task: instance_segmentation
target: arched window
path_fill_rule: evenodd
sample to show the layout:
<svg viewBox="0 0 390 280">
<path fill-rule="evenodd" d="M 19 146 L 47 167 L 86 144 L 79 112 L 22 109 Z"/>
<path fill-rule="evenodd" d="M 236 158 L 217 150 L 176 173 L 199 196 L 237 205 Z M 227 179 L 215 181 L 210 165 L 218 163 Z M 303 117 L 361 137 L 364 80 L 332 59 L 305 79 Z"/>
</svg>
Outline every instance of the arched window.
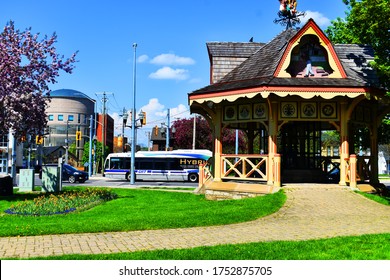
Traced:
<svg viewBox="0 0 390 280">
<path fill-rule="evenodd" d="M 330 66 L 329 61 L 328 54 L 325 48 L 321 45 L 317 36 L 309 34 L 302 37 L 298 45 L 294 47 L 291 53 L 291 60 L 289 65 L 286 71 L 293 77 L 327 77 L 334 72 Z"/>
</svg>

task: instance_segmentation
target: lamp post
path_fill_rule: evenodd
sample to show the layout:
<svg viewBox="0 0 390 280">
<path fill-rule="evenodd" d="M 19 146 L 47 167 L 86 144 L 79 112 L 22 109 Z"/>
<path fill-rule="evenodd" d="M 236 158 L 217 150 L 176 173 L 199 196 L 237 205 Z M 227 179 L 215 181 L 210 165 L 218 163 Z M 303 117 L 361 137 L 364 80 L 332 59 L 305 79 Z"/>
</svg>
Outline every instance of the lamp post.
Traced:
<svg viewBox="0 0 390 280">
<path fill-rule="evenodd" d="M 132 122 L 131 133 L 132 131 L 131 142 L 131 177 L 130 184 L 133 185 L 135 184 L 135 149 L 136 145 L 135 141 L 136 125 L 136 120 L 135 116 L 136 110 L 136 51 L 137 45 L 135 42 L 133 45 L 134 52 L 133 71 L 133 99 L 132 116 L 131 120 Z"/>
</svg>

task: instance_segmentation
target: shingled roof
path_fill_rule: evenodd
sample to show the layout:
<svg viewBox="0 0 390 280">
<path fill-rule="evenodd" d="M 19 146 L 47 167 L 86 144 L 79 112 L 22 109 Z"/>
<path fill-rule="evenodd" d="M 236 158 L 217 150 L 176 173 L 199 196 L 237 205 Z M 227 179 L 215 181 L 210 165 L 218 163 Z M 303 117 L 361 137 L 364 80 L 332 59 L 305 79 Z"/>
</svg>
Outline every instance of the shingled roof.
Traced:
<svg viewBox="0 0 390 280">
<path fill-rule="evenodd" d="M 243 47 L 243 44 L 254 44 L 252 43 L 245 43 L 229 45 L 235 49 L 231 51 L 221 49 L 217 50 L 224 56 L 233 55 L 244 57 L 250 50 L 255 51 L 246 60 L 216 83 L 207 86 L 189 93 L 189 96 L 203 94 L 234 90 L 245 89 L 262 86 L 299 87 L 305 86 L 310 87 L 349 87 L 353 88 L 364 87 L 379 87 L 378 79 L 373 69 L 369 66 L 369 62 L 374 60 L 374 53 L 372 48 L 366 45 L 346 44 L 338 44 L 333 46 L 344 70 L 347 75 L 347 78 L 283 78 L 275 77 L 275 73 L 291 39 L 300 31 L 291 28 L 282 32 L 268 43 L 255 45 L 251 45 L 252 48 L 247 47 Z M 209 52 L 217 52 L 214 48 L 218 43 L 208 44 Z M 223 46 L 229 46 L 228 43 Z"/>
<path fill-rule="evenodd" d="M 239 57 L 248 58 L 251 56 L 263 46 L 265 45 L 265 43 L 249 42 L 209 42 L 206 44 L 208 50 L 209 56 L 218 57 Z"/>
<path fill-rule="evenodd" d="M 348 78 L 364 83 L 370 86 L 379 87 L 379 81 L 375 71 L 375 70 L 368 64 L 374 60 L 374 51 L 372 47 L 368 45 L 348 44 L 336 44 L 334 47 L 337 54 L 347 74 Z"/>
</svg>

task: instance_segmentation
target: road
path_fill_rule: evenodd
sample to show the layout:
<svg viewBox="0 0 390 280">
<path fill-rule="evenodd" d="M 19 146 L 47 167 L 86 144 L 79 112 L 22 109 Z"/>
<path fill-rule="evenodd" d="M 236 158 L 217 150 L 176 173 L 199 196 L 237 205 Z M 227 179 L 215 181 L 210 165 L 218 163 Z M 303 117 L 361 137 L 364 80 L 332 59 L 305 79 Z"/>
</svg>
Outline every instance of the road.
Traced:
<svg viewBox="0 0 390 280">
<path fill-rule="evenodd" d="M 137 181 L 134 186 L 131 186 L 129 181 L 124 180 L 112 179 L 103 177 L 100 175 L 93 175 L 89 180 L 82 184 L 79 183 L 71 184 L 65 181 L 63 182 L 63 186 L 73 186 L 77 185 L 88 186 L 114 187 L 122 188 L 131 187 L 157 187 L 159 186 L 175 188 L 181 187 L 182 188 L 196 188 L 198 185 L 198 183 L 182 182 L 155 181 Z M 381 177 L 380 182 L 386 185 L 390 190 L 390 178 L 382 179 Z M 41 186 L 41 181 L 37 175 L 35 175 L 35 186 Z M 19 175 L 17 175 L 17 183 L 18 181 Z"/>
<path fill-rule="evenodd" d="M 130 185 L 130 182 L 123 180 L 105 178 L 100 175 L 93 175 L 89 180 L 81 184 L 77 182 L 75 184 L 71 184 L 65 181 L 63 182 L 63 186 L 90 186 L 113 187 L 123 188 L 130 187 L 156 187 L 161 186 L 175 188 L 181 187 L 182 188 L 196 188 L 198 185 L 198 183 L 182 182 L 155 181 L 137 181 L 134 186 Z M 41 181 L 36 173 L 35 180 L 34 184 L 37 186 L 41 186 Z M 17 175 L 17 182 L 18 184 L 19 175 Z"/>
</svg>

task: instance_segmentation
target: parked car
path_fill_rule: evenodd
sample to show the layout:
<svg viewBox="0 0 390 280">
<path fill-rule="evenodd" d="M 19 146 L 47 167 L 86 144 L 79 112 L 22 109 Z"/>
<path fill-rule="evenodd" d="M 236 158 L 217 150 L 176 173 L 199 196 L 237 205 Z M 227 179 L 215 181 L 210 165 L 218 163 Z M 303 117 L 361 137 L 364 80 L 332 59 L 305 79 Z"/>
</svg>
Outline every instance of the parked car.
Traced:
<svg viewBox="0 0 390 280">
<path fill-rule="evenodd" d="M 67 164 L 63 164 L 62 171 L 62 179 L 63 181 L 67 181 L 70 183 L 74 183 L 76 182 L 83 183 L 89 179 L 89 176 L 87 172 L 81 171 L 72 166 Z M 42 179 L 42 169 L 41 169 L 39 174 L 39 178 Z M 44 165 L 47 166 L 58 166 L 54 164 L 50 164 L 48 165 Z"/>
<path fill-rule="evenodd" d="M 333 169 L 328 175 L 327 178 L 329 182 L 333 182 L 336 183 L 340 181 L 340 170 L 337 168 Z"/>
<path fill-rule="evenodd" d="M 89 179 L 88 173 L 83 171 L 81 171 L 70 165 L 66 164 L 63 165 L 62 180 L 66 180 L 70 183 L 75 183 L 77 180 L 79 183 L 83 183 Z"/>
</svg>

